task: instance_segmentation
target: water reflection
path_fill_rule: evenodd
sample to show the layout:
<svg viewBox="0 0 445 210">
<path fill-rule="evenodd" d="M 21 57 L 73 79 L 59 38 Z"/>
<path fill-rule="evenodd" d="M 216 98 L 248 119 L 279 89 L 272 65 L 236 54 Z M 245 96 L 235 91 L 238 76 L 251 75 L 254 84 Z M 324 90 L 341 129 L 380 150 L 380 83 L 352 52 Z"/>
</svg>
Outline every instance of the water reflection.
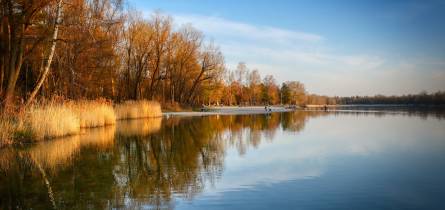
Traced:
<svg viewBox="0 0 445 210">
<path fill-rule="evenodd" d="M 322 116 L 360 116 L 364 115 L 385 116 L 378 113 L 370 113 L 309 112 L 277 113 L 269 115 L 237 115 L 158 119 L 122 121 L 115 126 L 86 130 L 81 135 L 42 143 L 28 148 L 2 150 L 0 158 L 0 209 L 24 208 L 47 209 L 53 208 L 60 209 L 147 208 L 175 208 L 175 199 L 193 200 L 200 193 L 214 189 L 229 189 L 257 183 L 271 178 L 271 168 L 274 181 L 281 181 L 314 176 L 320 176 L 323 172 L 324 159 L 339 154 L 365 154 L 370 151 L 376 151 L 382 145 L 380 141 L 356 142 L 354 136 L 348 136 L 345 132 L 351 134 L 351 130 L 330 130 L 325 127 L 311 127 L 329 134 L 335 139 L 330 143 L 324 139 L 310 138 L 314 141 L 297 142 L 300 146 L 289 147 L 291 141 L 296 142 L 295 134 L 303 130 L 307 121 Z M 266 151 L 258 149 L 261 145 L 275 141 Z M 359 133 L 364 126 L 358 126 L 355 132 Z"/>
<path fill-rule="evenodd" d="M 120 135 L 125 136 L 146 136 L 150 134 L 155 133 L 159 131 L 161 127 L 162 118 L 150 118 L 148 119 L 138 119 L 128 120 L 118 121 L 116 126 L 117 128 L 116 132 Z"/>
</svg>

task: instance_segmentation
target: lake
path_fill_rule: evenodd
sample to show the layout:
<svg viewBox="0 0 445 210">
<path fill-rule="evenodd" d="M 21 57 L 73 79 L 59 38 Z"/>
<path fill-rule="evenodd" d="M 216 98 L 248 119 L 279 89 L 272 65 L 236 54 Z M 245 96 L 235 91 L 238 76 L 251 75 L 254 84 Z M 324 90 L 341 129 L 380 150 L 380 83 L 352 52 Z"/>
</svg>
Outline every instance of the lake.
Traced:
<svg viewBox="0 0 445 210">
<path fill-rule="evenodd" d="M 339 111 L 326 112 L 312 111 L 250 115 L 222 115 L 187 117 L 177 117 L 123 121 L 114 126 L 84 130 L 81 135 L 58 139 L 20 148 L 2 150 L 0 154 L 0 209 L 211 209 L 445 209 L 445 116 L 440 112 L 372 111 Z"/>
</svg>

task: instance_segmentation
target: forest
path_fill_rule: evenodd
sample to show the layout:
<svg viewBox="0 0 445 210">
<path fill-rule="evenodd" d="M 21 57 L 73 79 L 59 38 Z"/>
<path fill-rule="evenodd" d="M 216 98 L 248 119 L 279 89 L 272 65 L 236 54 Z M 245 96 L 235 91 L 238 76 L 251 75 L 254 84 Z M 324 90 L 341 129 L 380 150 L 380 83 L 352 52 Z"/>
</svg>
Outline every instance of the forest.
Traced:
<svg viewBox="0 0 445 210">
<path fill-rule="evenodd" d="M 177 25 L 171 17 L 160 12 L 155 12 L 146 17 L 140 12 L 131 8 L 125 0 L 2 0 L 1 6 L 0 49 L 0 97 L 2 110 L 17 109 L 37 101 L 43 101 L 55 98 L 65 100 L 103 99 L 115 102 L 146 99 L 158 101 L 165 107 L 216 105 L 313 104 L 420 103 L 444 104 L 444 92 L 404 96 L 344 97 L 328 97 L 307 93 L 303 84 L 297 81 L 288 81 L 278 85 L 273 75 L 261 76 L 258 69 L 251 69 L 241 61 L 235 69 L 227 69 L 223 55 L 219 47 L 191 24 Z"/>
<path fill-rule="evenodd" d="M 305 92 L 303 84 L 296 82 L 287 82 L 280 87 L 271 74 L 261 78 L 258 70 L 250 71 L 242 61 L 235 70 L 228 70 L 225 65 L 224 57 L 219 47 L 205 37 L 203 33 L 190 24 L 176 25 L 171 17 L 157 11 L 145 19 L 141 12 L 131 9 L 123 0 L 44 0 L 40 1 L 20 0 L 2 0 L 1 8 L 0 67 L 0 97 L 3 108 L 16 108 L 31 104 L 35 101 L 56 98 L 67 100 L 92 99 L 102 98 L 116 102 L 145 99 L 158 101 L 162 104 L 198 105 L 207 104 L 222 104 L 226 105 L 296 103 L 300 102 Z"/>
</svg>

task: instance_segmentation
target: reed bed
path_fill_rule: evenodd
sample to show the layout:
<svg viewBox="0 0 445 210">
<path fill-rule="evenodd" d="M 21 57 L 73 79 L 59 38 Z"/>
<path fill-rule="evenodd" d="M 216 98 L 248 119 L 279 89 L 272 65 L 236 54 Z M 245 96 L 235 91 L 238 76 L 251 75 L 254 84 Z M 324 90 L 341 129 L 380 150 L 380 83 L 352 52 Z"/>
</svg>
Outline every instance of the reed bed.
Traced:
<svg viewBox="0 0 445 210">
<path fill-rule="evenodd" d="M 152 101 L 143 100 L 139 101 L 127 101 L 121 104 L 115 106 L 115 110 L 117 120 L 129 119 L 148 118 L 161 117 L 162 115 L 161 107 L 159 103 Z"/>
<path fill-rule="evenodd" d="M 70 104 L 71 109 L 72 109 L 79 119 L 80 125 L 81 128 L 85 128 L 100 127 L 108 125 L 114 125 L 116 122 L 116 117 L 113 108 L 111 104 L 103 101 L 78 101 Z"/>
<path fill-rule="evenodd" d="M 38 105 L 34 105 L 17 115 L 8 117 L 4 116 L 0 116 L 0 148 L 23 140 L 30 141 L 35 141 L 79 134 L 82 128 L 86 128 L 99 127 L 117 124 L 115 120 L 162 117 L 161 105 L 157 102 L 143 100 L 141 101 L 128 101 L 118 105 L 114 109 L 111 103 L 103 100 L 89 101 L 84 100 L 80 101 L 59 103 L 51 103 Z M 142 133 L 148 133 L 159 129 L 160 125 L 160 120 L 147 122 L 140 128 Z M 107 142 L 113 134 L 106 135 Z"/>
<path fill-rule="evenodd" d="M 80 132 L 80 128 L 85 128 L 98 127 L 115 124 L 116 120 L 115 114 L 111 104 L 103 101 L 77 101 L 75 102 L 70 102 L 57 104 L 35 105 L 26 111 L 23 124 L 24 124 L 23 129 L 18 133 L 30 133 L 33 140 L 39 140 L 60 137 L 78 134 Z"/>
<path fill-rule="evenodd" d="M 4 146 L 12 144 L 14 136 L 15 131 L 16 133 L 17 127 L 15 122 L 9 117 L 0 116 L 0 148 L 4 147 Z"/>
<path fill-rule="evenodd" d="M 27 110 L 25 116 L 24 122 L 25 128 L 31 132 L 33 138 L 37 140 L 59 137 L 70 135 L 78 134 L 80 130 L 80 122 L 78 117 L 69 106 L 62 104 L 49 104 L 42 106 L 34 106 Z"/>
</svg>

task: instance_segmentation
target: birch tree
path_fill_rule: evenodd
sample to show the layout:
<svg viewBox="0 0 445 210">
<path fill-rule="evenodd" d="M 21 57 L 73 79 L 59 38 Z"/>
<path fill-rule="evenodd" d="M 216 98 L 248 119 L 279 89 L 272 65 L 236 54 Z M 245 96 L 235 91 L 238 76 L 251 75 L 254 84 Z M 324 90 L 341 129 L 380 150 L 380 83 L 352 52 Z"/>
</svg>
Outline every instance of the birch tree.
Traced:
<svg viewBox="0 0 445 210">
<path fill-rule="evenodd" d="M 53 33 L 50 42 L 48 56 L 44 61 L 42 67 L 42 72 L 34 89 L 31 93 L 29 97 L 26 102 L 26 105 L 29 105 L 34 99 L 37 93 L 40 89 L 48 74 L 54 54 L 58 33 L 60 21 L 60 19 L 62 11 L 63 0 L 58 0 L 57 2 L 56 15 L 54 25 Z"/>
</svg>

